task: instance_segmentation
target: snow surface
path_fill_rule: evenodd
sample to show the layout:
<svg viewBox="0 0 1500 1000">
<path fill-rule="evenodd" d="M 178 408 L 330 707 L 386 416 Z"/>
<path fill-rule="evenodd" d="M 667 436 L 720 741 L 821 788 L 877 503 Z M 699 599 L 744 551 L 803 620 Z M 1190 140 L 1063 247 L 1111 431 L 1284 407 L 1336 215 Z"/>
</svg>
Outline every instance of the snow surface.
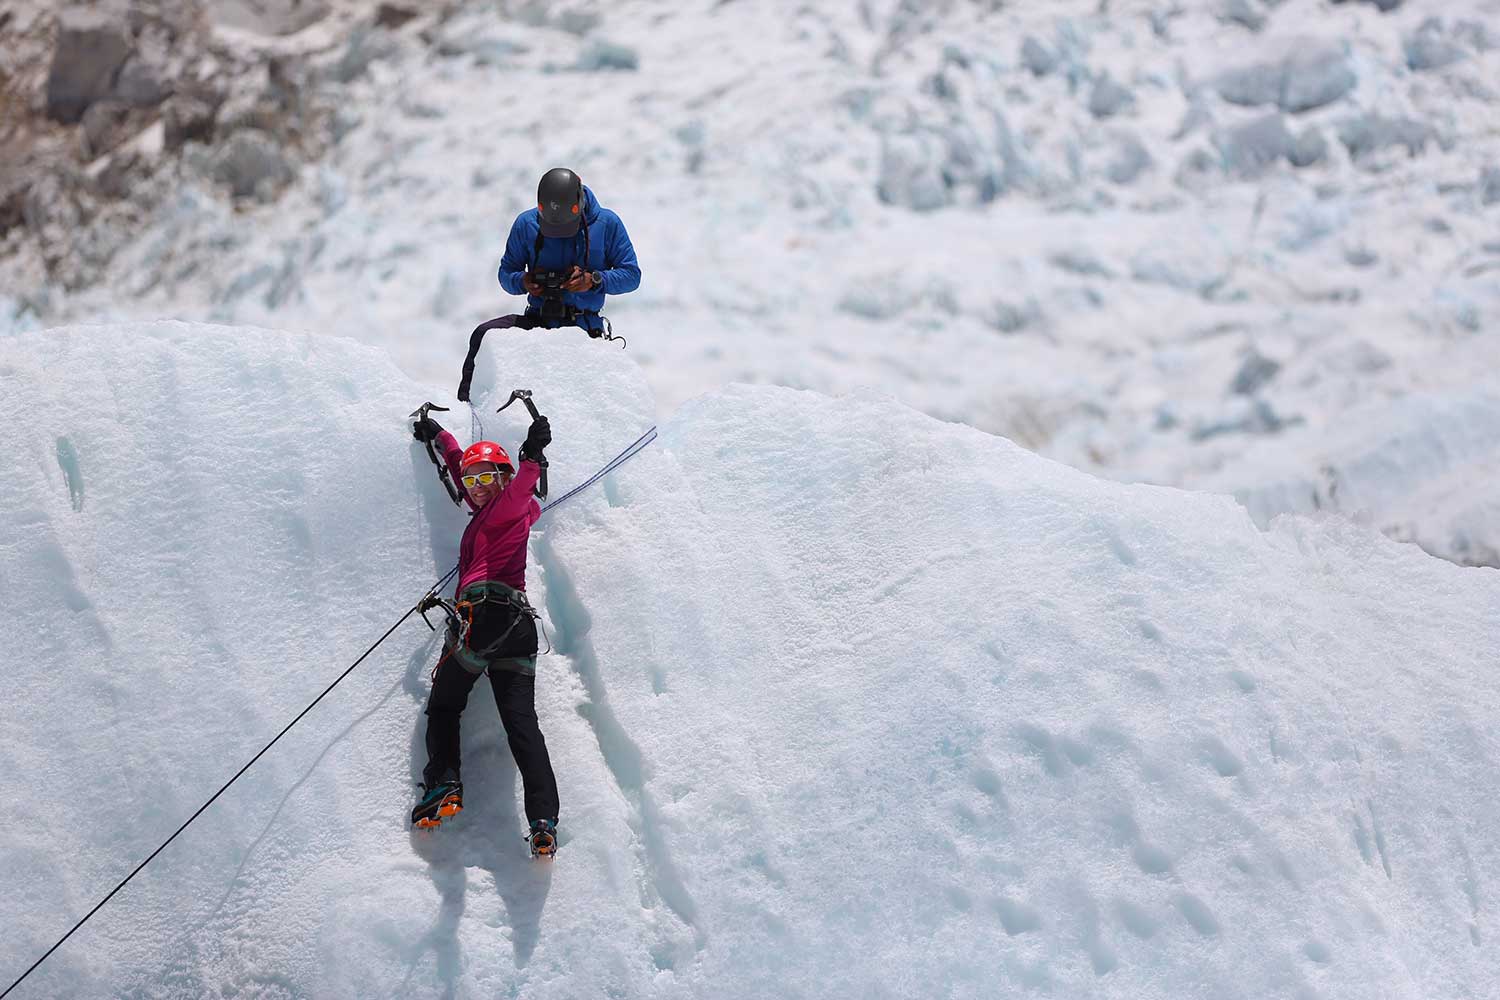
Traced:
<svg viewBox="0 0 1500 1000">
<path fill-rule="evenodd" d="M 1341 518 L 1279 518 L 1262 531 L 1232 498 L 1102 481 L 973 428 L 941 423 L 871 391 L 843 397 L 738 384 L 687 402 L 663 422 L 660 443 L 537 526 L 528 584 L 554 646 L 539 664 L 538 707 L 563 792 L 562 851 L 553 865 L 525 856 L 515 774 L 486 693 L 477 692 L 464 727 L 468 809 L 435 837 L 408 830 L 435 636 L 411 620 L 15 994 L 26 997 L 760 997 L 1483 998 L 1500 992 L 1500 673 L 1500 573 L 1451 565 Z M 0 709 L 0 795 L 14 821 L 0 827 L 0 968 L 16 976 L 399 616 L 453 562 L 462 522 L 408 431 L 405 413 L 448 389 L 412 380 L 378 350 L 335 338 L 181 323 L 64 328 L 0 338 L 0 396 L 17 432 L 0 460 L 0 631 L 9 646 L 8 695 Z M 630 356 L 540 333 L 489 344 L 475 384 L 489 434 L 514 443 L 523 418 L 488 413 L 512 386 L 531 386 L 554 423 L 553 491 L 579 482 L 654 421 L 659 406 Z"/>
<path fill-rule="evenodd" d="M 1500 2 L 1329 3 L 1325 0 L 954 2 L 894 0 L 560 3 L 474 0 L 396 33 L 367 31 L 327 55 L 322 87 L 358 68 L 338 94 L 337 147 L 274 206 L 230 206 L 187 157 L 164 208 L 129 235 L 100 287 L 76 295 L 14 265 L 0 271 L 0 326 L 166 316 L 335 333 L 382 346 L 412 378 L 448 385 L 466 331 L 515 305 L 493 277 L 510 220 L 528 205 L 542 170 L 573 165 L 630 228 L 645 273 L 641 290 L 609 304 L 664 413 L 731 380 L 844 392 L 868 386 L 933 415 L 993 431 L 1049 456 L 1120 480 L 1252 491 L 1268 450 L 1283 445 L 1284 475 L 1306 481 L 1377 446 L 1411 395 L 1500 391 L 1500 181 Z M 1369 510 L 1374 524 L 1463 563 L 1476 553 L 1445 541 L 1500 534 L 1492 515 L 1476 530 L 1471 512 L 1492 509 L 1493 479 L 1482 462 L 1415 489 L 1461 488 L 1455 503 L 1428 508 L 1413 527 L 1405 510 Z M 1328 456 L 1326 433 L 1369 419 L 1371 434 Z M 1240 373 L 1266 361 L 1270 374 L 1241 390 Z M 316 25 L 304 49 L 334 37 Z"/>
</svg>

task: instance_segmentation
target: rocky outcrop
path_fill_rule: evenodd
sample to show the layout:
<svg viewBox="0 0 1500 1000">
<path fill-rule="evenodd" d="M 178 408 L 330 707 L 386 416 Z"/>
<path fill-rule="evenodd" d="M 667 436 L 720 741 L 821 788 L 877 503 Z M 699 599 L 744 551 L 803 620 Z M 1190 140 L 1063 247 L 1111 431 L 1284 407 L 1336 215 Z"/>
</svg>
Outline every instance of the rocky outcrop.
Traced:
<svg viewBox="0 0 1500 1000">
<path fill-rule="evenodd" d="M 316 159 L 338 139 L 335 122 L 343 79 L 327 69 L 358 48 L 359 69 L 388 54 L 390 34 L 444 6 L 351 0 L 14 0 L 0 9 L 0 201 L 0 254 L 30 246 L 52 283 L 73 288 L 93 281 L 121 239 L 185 182 L 215 186 L 225 198 L 266 200 L 276 197 L 305 162 Z M 338 9 L 335 29 L 287 46 L 287 39 Z"/>
<path fill-rule="evenodd" d="M 57 39 L 46 87 L 46 110 L 53 119 L 66 123 L 78 123 L 90 105 L 110 95 L 115 88 L 116 78 L 133 49 L 128 24 L 100 9 L 66 8 L 58 16 Z"/>
</svg>

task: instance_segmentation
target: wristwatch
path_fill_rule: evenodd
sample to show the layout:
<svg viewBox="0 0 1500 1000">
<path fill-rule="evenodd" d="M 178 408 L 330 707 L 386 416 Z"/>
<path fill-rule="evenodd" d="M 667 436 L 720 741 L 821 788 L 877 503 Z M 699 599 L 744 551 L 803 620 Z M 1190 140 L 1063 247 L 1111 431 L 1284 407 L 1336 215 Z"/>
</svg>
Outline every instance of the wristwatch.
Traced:
<svg viewBox="0 0 1500 1000">
<path fill-rule="evenodd" d="M 592 282 L 591 289 L 597 289 L 601 287 L 603 282 L 603 277 L 600 271 L 595 270 L 591 272 L 591 280 Z"/>
</svg>

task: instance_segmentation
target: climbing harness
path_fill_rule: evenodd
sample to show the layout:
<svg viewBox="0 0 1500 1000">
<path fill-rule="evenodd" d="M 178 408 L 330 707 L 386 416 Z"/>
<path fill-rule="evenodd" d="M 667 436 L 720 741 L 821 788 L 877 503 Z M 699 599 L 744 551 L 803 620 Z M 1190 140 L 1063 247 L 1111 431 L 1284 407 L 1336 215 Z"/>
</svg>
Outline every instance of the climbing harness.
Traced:
<svg viewBox="0 0 1500 1000">
<path fill-rule="evenodd" d="M 505 643 L 523 620 L 530 619 L 546 634 L 540 613 L 530 604 L 524 592 L 493 581 L 487 581 L 469 585 L 454 603 L 431 594 L 424 598 L 418 609 L 431 631 L 437 630 L 425 613 L 429 610 L 441 609 L 446 617 L 447 637 L 444 655 L 433 668 L 431 676 L 434 680 L 443 662 L 452 657 L 471 673 L 483 673 L 493 659 L 504 659 L 499 655 Z M 502 613 L 510 611 L 511 622 L 504 632 L 481 649 L 474 649 L 470 641 L 474 628 L 474 609 L 485 604 L 499 605 Z M 549 655 L 553 650 L 548 637 L 546 651 Z"/>
</svg>

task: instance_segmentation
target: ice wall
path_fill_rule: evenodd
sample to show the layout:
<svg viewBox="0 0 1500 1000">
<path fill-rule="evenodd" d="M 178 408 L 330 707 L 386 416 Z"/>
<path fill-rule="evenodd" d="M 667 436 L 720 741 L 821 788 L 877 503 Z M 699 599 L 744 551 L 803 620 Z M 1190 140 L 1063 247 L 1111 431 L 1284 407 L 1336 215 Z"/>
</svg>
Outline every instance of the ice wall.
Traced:
<svg viewBox="0 0 1500 1000">
<path fill-rule="evenodd" d="M 537 527 L 529 583 L 554 647 L 541 661 L 538 706 L 563 791 L 562 855 L 549 867 L 525 857 L 513 768 L 482 684 L 465 718 L 466 813 L 435 838 L 406 829 L 435 640 L 412 620 L 35 975 L 20 996 L 978 996 L 1257 997 L 1482 996 L 1496 989 L 1500 717 L 1500 574 L 1449 565 L 1342 520 L 1282 519 L 1263 532 L 1231 498 L 1100 481 L 974 429 L 941 423 L 882 398 L 735 386 L 688 403 L 664 422 L 660 444 Z M 221 327 L 158 324 L 52 330 L 0 340 L 0 394 L 18 429 L 0 476 L 1 619 L 10 689 L 0 711 L 0 798 L 25 818 L 0 830 L 0 970 L 17 975 L 451 566 L 462 524 L 406 430 L 405 413 L 453 387 L 412 383 L 377 351 L 345 341 Z M 528 333 L 488 344 L 476 385 L 487 415 L 511 386 L 530 386 L 554 423 L 553 490 L 578 482 L 646 428 L 656 407 L 628 356 L 563 336 Z M 484 417 L 489 434 L 514 445 L 524 425 L 514 410 Z M 468 440 L 467 413 L 446 422 Z"/>
</svg>

